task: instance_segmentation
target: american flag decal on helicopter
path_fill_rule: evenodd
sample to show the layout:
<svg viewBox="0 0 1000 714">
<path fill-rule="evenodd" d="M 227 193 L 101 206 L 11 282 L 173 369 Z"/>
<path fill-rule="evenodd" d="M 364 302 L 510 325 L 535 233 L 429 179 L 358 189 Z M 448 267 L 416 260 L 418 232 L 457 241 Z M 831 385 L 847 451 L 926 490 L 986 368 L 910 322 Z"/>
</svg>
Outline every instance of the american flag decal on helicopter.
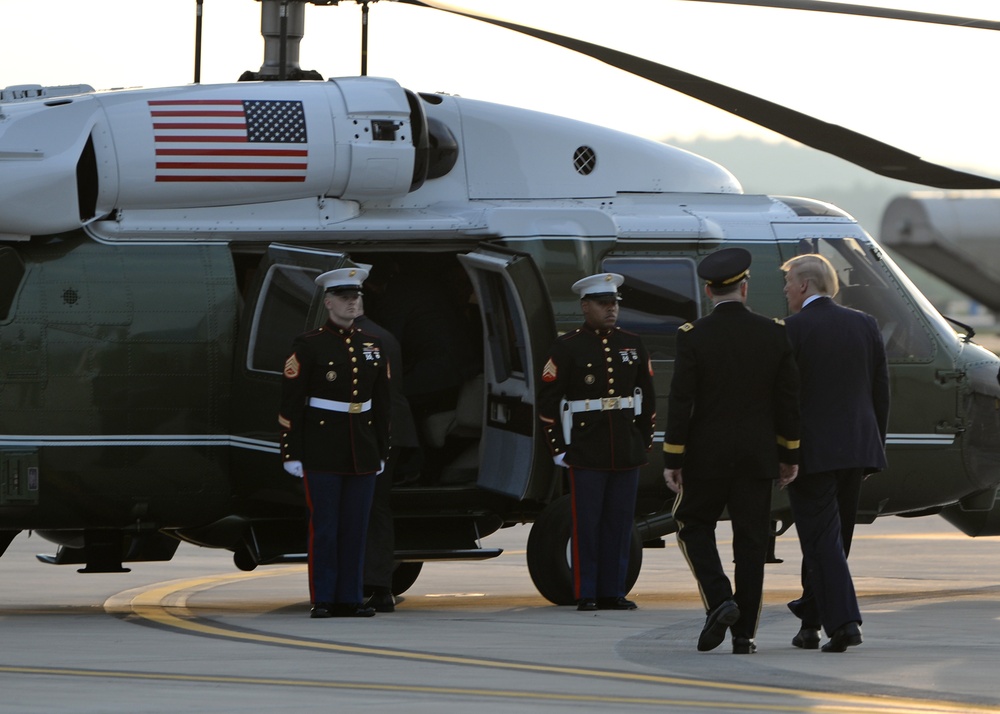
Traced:
<svg viewBox="0 0 1000 714">
<path fill-rule="evenodd" d="M 148 102 L 152 122 L 156 160 L 155 181 L 163 182 L 304 182 L 308 165 L 308 143 L 304 110 L 301 101 L 273 100 L 206 99 L 188 100 L 153 100 Z"/>
</svg>

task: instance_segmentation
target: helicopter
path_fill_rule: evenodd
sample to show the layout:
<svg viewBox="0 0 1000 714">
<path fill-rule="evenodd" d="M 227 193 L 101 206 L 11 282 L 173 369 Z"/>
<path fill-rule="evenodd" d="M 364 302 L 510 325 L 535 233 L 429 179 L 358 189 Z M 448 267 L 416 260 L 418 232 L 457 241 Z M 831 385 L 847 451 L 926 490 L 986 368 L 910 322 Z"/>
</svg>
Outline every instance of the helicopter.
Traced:
<svg viewBox="0 0 1000 714">
<path fill-rule="evenodd" d="M 231 551 L 238 569 L 298 560 L 305 551 L 306 514 L 300 482 L 282 473 L 276 412 L 284 362 L 293 337 L 325 319 L 315 276 L 341 266 L 371 266 L 364 310 L 379 323 L 401 319 L 404 371 L 421 366 L 405 335 L 433 331 L 434 319 L 463 329 L 444 343 L 452 367 L 435 369 L 453 400 L 420 421 L 424 465 L 412 478 L 394 484 L 392 498 L 397 546 L 393 592 L 405 592 L 429 560 L 495 558 L 481 538 L 514 524 L 529 523 L 528 570 L 541 595 L 557 605 L 574 603 L 568 553 L 571 517 L 564 474 L 550 459 L 535 411 L 539 375 L 554 337 L 580 324 L 579 299 L 569 288 L 581 276 L 606 271 L 625 275 L 620 325 L 642 335 L 653 360 L 660 414 L 665 413 L 677 329 L 710 309 L 695 277 L 698 261 L 720 247 L 740 245 L 753 254 L 752 308 L 770 317 L 786 314 L 779 265 L 800 252 L 817 252 L 832 260 L 843 286 L 837 300 L 877 317 L 889 357 L 893 403 L 888 440 L 890 468 L 864 484 L 858 519 L 940 514 L 969 535 L 1000 534 L 1000 408 L 999 359 L 941 316 L 871 236 L 848 213 L 817 199 L 747 194 L 725 167 L 671 146 L 566 118 L 439 93 L 418 93 L 382 77 L 303 78 L 296 61 L 305 0 L 261 0 L 265 63 L 242 82 L 97 92 L 86 86 L 13 86 L 0 93 L 0 553 L 25 529 L 58 545 L 46 563 L 83 565 L 81 572 L 123 572 L 127 563 L 170 559 L 181 542 Z M 874 140 L 663 65 L 540 30 L 415 0 L 398 0 L 481 20 L 565 46 L 740 114 L 884 174 L 943 188 L 992 188 L 998 181 L 933 164 Z M 628 584 L 638 578 L 644 547 L 657 548 L 675 528 L 656 446 L 640 481 Z M 772 516 L 777 537 L 792 525 L 789 503 L 776 492 Z"/>
</svg>

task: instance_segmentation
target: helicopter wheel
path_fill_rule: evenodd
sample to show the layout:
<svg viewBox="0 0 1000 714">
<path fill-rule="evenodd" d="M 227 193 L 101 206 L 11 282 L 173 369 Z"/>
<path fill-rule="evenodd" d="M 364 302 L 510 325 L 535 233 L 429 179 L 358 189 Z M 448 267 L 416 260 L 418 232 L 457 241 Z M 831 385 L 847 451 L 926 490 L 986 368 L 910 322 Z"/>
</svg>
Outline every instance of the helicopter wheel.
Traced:
<svg viewBox="0 0 1000 714">
<path fill-rule="evenodd" d="M 571 545 L 572 523 L 571 502 L 569 494 L 557 499 L 547 506 L 533 524 L 527 542 L 527 564 L 532 581 L 542 596 L 556 605 L 574 605 L 576 601 L 573 583 Z M 641 570 L 642 558 L 642 543 L 637 530 L 633 527 L 628 568 L 626 579 L 626 593 L 633 587 Z"/>
<path fill-rule="evenodd" d="M 422 569 L 423 563 L 419 561 L 415 562 L 404 561 L 397 564 L 392 575 L 391 590 L 394 595 L 399 595 L 403 593 L 407 590 L 414 584 Z"/>
<path fill-rule="evenodd" d="M 255 570 L 258 564 L 256 560 L 251 553 L 249 549 L 245 547 L 242 547 L 234 551 L 233 558 L 234 564 L 239 570 L 247 572 Z"/>
</svg>

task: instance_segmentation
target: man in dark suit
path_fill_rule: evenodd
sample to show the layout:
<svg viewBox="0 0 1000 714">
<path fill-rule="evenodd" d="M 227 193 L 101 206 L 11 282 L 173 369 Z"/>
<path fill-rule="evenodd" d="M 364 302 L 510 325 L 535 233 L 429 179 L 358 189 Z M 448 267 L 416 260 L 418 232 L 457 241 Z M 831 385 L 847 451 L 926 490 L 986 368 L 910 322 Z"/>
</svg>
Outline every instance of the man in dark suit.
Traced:
<svg viewBox="0 0 1000 714">
<path fill-rule="evenodd" d="M 788 606 L 803 623 L 791 644 L 811 650 L 819 646 L 821 624 L 831 639 L 821 648 L 826 652 L 841 652 L 862 642 L 860 612 L 847 560 L 855 524 L 861 483 L 864 476 L 886 468 L 885 443 L 889 406 L 889 384 L 885 349 L 876 320 L 868 314 L 838 305 L 831 299 L 838 292 L 838 279 L 832 264 L 818 253 L 794 257 L 781 267 L 785 274 L 785 294 L 792 316 L 785 321 L 801 375 L 802 451 L 800 477 L 788 490 L 803 555 L 803 595 Z"/>
<path fill-rule="evenodd" d="M 585 277 L 572 285 L 580 296 L 585 325 L 557 338 L 541 376 L 538 412 L 555 464 L 569 468 L 573 521 L 572 554 L 574 586 L 578 610 L 635 610 L 637 605 L 624 597 L 640 465 L 646 464 L 653 437 L 655 401 L 650 358 L 639 336 L 615 326 L 619 315 L 618 290 L 624 279 L 620 274 L 606 273 Z"/>
<path fill-rule="evenodd" d="M 678 542 L 696 578 L 707 615 L 698 643 L 698 651 L 709 651 L 720 645 L 731 628 L 734 654 L 751 654 L 757 649 L 754 641 L 761 607 L 764 571 L 770 536 L 770 506 L 772 485 L 776 477 L 782 488 L 796 478 L 799 440 L 798 372 L 783 322 L 757 315 L 746 308 L 751 254 L 742 248 L 725 248 L 707 256 L 698 267 L 698 275 L 706 281 L 706 293 L 714 305 L 712 313 L 680 328 L 677 337 L 677 354 L 670 395 L 664 447 L 664 477 L 668 487 L 678 494 L 672 511 L 678 526 Z M 715 538 L 716 524 L 727 507 L 732 524 L 736 593 L 723 568 Z"/>
<path fill-rule="evenodd" d="M 390 408 L 389 366 L 380 339 L 353 324 L 361 311 L 362 284 L 369 271 L 358 267 L 328 271 L 315 279 L 325 289 L 324 302 L 329 318 L 323 326 L 298 336 L 285 363 L 280 418 L 283 469 L 291 475 L 304 479 L 307 506 L 309 511 L 308 566 L 312 618 L 373 616 L 375 609 L 364 605 L 362 576 L 367 526 L 375 487 L 375 476 L 384 469 L 389 450 Z"/>
</svg>

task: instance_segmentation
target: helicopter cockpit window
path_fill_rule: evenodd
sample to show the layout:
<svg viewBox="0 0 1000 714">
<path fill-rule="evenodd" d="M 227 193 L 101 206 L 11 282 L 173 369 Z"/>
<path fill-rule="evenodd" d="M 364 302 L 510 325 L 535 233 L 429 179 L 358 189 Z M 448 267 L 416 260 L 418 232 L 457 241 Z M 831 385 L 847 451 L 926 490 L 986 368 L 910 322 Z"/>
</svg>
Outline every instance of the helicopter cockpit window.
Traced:
<svg viewBox="0 0 1000 714">
<path fill-rule="evenodd" d="M 309 323 L 310 311 L 317 289 L 313 281 L 319 274 L 319 270 L 283 265 L 272 265 L 269 270 L 262 287 L 251 330 L 247 367 L 251 370 L 281 374 L 294 338 L 312 327 Z"/>
<path fill-rule="evenodd" d="M 694 261 L 684 258 L 658 258 L 643 256 L 639 257 L 608 257 L 602 263 L 602 270 L 618 273 L 626 278 L 620 290 L 622 297 L 618 323 L 622 328 L 640 334 L 653 359 L 673 359 L 676 353 L 675 336 L 679 326 L 699 318 L 699 290 Z"/>
<path fill-rule="evenodd" d="M 894 361 L 928 361 L 934 358 L 936 343 L 931 337 L 913 302 L 904 297 L 904 291 L 881 255 L 875 254 L 873 246 L 863 244 L 852 238 L 831 239 L 812 238 L 799 240 L 797 254 L 818 253 L 830 260 L 836 270 L 840 284 L 840 290 L 835 298 L 840 304 L 863 311 L 875 317 L 880 327 L 888 359 Z"/>
<path fill-rule="evenodd" d="M 0 248 L 0 321 L 6 320 L 10 315 L 14 300 L 25 272 L 25 267 L 17 251 L 12 248 L 5 246 Z"/>
</svg>

